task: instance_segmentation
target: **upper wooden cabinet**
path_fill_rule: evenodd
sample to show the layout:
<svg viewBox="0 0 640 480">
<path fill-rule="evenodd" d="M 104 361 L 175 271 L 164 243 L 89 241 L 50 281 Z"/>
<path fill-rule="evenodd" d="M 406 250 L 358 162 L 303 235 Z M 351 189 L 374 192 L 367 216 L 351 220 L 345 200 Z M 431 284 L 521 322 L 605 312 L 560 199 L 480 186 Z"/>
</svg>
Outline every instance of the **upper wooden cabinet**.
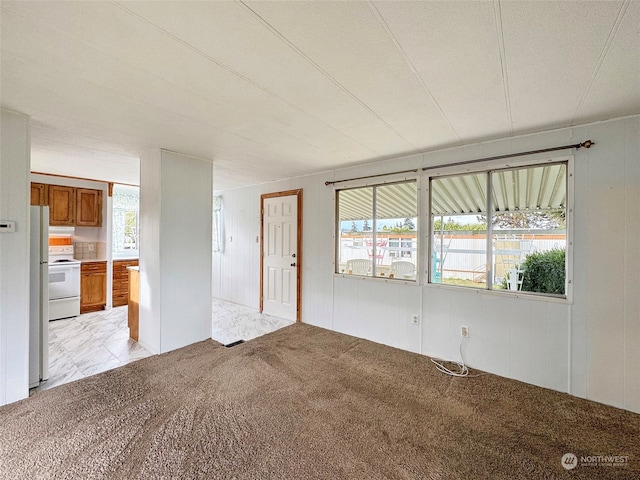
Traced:
<svg viewBox="0 0 640 480">
<path fill-rule="evenodd" d="M 103 192 L 99 190 L 80 188 L 76 188 L 76 226 L 88 226 L 97 227 L 102 226 L 102 196 Z"/>
<path fill-rule="evenodd" d="M 48 205 L 48 185 L 40 183 L 31 183 L 31 200 L 30 204 L 35 206 L 44 205 Z"/>
<path fill-rule="evenodd" d="M 50 226 L 79 226 L 102 227 L 102 203 L 103 191 L 99 190 L 37 183 L 31 183 L 31 205 L 50 205 Z"/>
<path fill-rule="evenodd" d="M 75 226 L 75 213 L 76 207 L 75 188 L 56 185 L 49 185 L 50 225 L 57 226 Z"/>
</svg>

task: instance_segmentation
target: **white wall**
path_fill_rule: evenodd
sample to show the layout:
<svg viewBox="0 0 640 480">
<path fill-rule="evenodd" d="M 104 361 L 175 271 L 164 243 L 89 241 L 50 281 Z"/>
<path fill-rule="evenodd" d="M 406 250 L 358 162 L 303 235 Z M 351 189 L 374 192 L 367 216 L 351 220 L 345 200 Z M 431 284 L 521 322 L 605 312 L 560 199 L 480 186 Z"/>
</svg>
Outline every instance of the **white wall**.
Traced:
<svg viewBox="0 0 640 480">
<path fill-rule="evenodd" d="M 16 221 L 16 233 L 0 233 L 0 406 L 28 396 L 29 304 L 29 217 L 30 124 L 29 117 L 2 109 L 0 125 L 0 219 Z"/>
<path fill-rule="evenodd" d="M 469 366 L 634 411 L 640 412 L 640 282 L 640 250 L 637 246 L 640 235 L 640 116 L 449 149 L 264 185 L 223 192 L 226 251 L 214 254 L 214 296 L 256 308 L 259 304 L 259 245 L 254 242 L 259 232 L 259 197 L 263 193 L 303 188 L 302 318 L 305 322 L 412 351 L 456 359 L 458 354 L 460 324 L 470 326 L 470 337 L 464 344 L 464 354 Z M 590 150 L 575 150 L 575 191 L 573 277 L 573 302 L 562 302 L 435 285 L 407 285 L 333 276 L 334 224 L 333 188 L 324 186 L 324 181 L 429 166 L 580 142 L 589 139 L 596 143 Z M 412 313 L 422 313 L 420 327 L 409 324 Z M 559 157 L 569 152 L 560 152 L 539 158 Z"/>
<path fill-rule="evenodd" d="M 160 261 L 161 229 L 161 149 L 155 149 L 147 152 L 140 158 L 140 211 L 139 226 L 140 230 L 139 273 L 139 343 L 149 351 L 156 353 L 160 353 L 161 270 Z"/>
<path fill-rule="evenodd" d="M 211 284 L 212 280 L 211 259 L 212 217 L 212 162 L 162 150 L 148 153 L 141 158 L 140 221 L 141 246 L 140 251 L 140 343 L 153 352 L 162 353 L 211 337 Z"/>
</svg>

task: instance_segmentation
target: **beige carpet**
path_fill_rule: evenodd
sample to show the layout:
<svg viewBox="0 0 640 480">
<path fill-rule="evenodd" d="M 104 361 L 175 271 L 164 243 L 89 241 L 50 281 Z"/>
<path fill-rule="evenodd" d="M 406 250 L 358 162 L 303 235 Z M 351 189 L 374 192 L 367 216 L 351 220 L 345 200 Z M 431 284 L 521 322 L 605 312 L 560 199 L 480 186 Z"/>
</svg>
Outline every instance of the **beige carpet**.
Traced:
<svg viewBox="0 0 640 480">
<path fill-rule="evenodd" d="M 470 378 L 450 378 L 436 371 L 428 358 L 306 325 L 298 324 L 229 349 L 209 340 L 164 355 L 148 358 L 102 374 L 36 394 L 32 398 L 0 408 L 0 477 L 14 479 L 164 478 L 183 479 L 531 479 L 579 478 L 584 479 L 640 479 L 640 416 L 635 414 L 492 375 Z M 580 456 L 626 455 L 629 461 L 617 467 L 580 464 L 569 472 L 561 466 L 561 456 L 570 452 Z"/>
</svg>

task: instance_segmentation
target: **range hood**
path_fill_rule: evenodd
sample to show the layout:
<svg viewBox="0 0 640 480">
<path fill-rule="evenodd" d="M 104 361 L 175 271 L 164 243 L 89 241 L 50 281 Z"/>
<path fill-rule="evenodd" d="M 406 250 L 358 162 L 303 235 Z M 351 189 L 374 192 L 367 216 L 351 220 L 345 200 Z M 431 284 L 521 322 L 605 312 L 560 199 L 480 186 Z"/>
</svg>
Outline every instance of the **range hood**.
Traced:
<svg viewBox="0 0 640 480">
<path fill-rule="evenodd" d="M 49 229 L 49 236 L 65 236 L 63 237 L 71 236 L 75 234 L 75 227 L 54 226 L 50 226 Z"/>
</svg>

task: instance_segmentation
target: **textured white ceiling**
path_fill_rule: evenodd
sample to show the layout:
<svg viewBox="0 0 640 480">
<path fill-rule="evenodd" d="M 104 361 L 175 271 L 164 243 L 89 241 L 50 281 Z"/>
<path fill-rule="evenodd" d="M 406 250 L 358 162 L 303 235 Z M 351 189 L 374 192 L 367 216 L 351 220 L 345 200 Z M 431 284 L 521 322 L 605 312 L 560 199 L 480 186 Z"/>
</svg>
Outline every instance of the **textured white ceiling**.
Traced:
<svg viewBox="0 0 640 480">
<path fill-rule="evenodd" d="M 383 158 L 640 113 L 640 2 L 632 0 L 596 2 L 427 1 L 413 2 L 190 2 L 111 2 L 1 1 L 1 106 L 32 116 L 32 170 L 137 184 L 139 157 L 147 148 L 164 148 L 214 161 L 216 190 L 275 180 Z"/>
</svg>

